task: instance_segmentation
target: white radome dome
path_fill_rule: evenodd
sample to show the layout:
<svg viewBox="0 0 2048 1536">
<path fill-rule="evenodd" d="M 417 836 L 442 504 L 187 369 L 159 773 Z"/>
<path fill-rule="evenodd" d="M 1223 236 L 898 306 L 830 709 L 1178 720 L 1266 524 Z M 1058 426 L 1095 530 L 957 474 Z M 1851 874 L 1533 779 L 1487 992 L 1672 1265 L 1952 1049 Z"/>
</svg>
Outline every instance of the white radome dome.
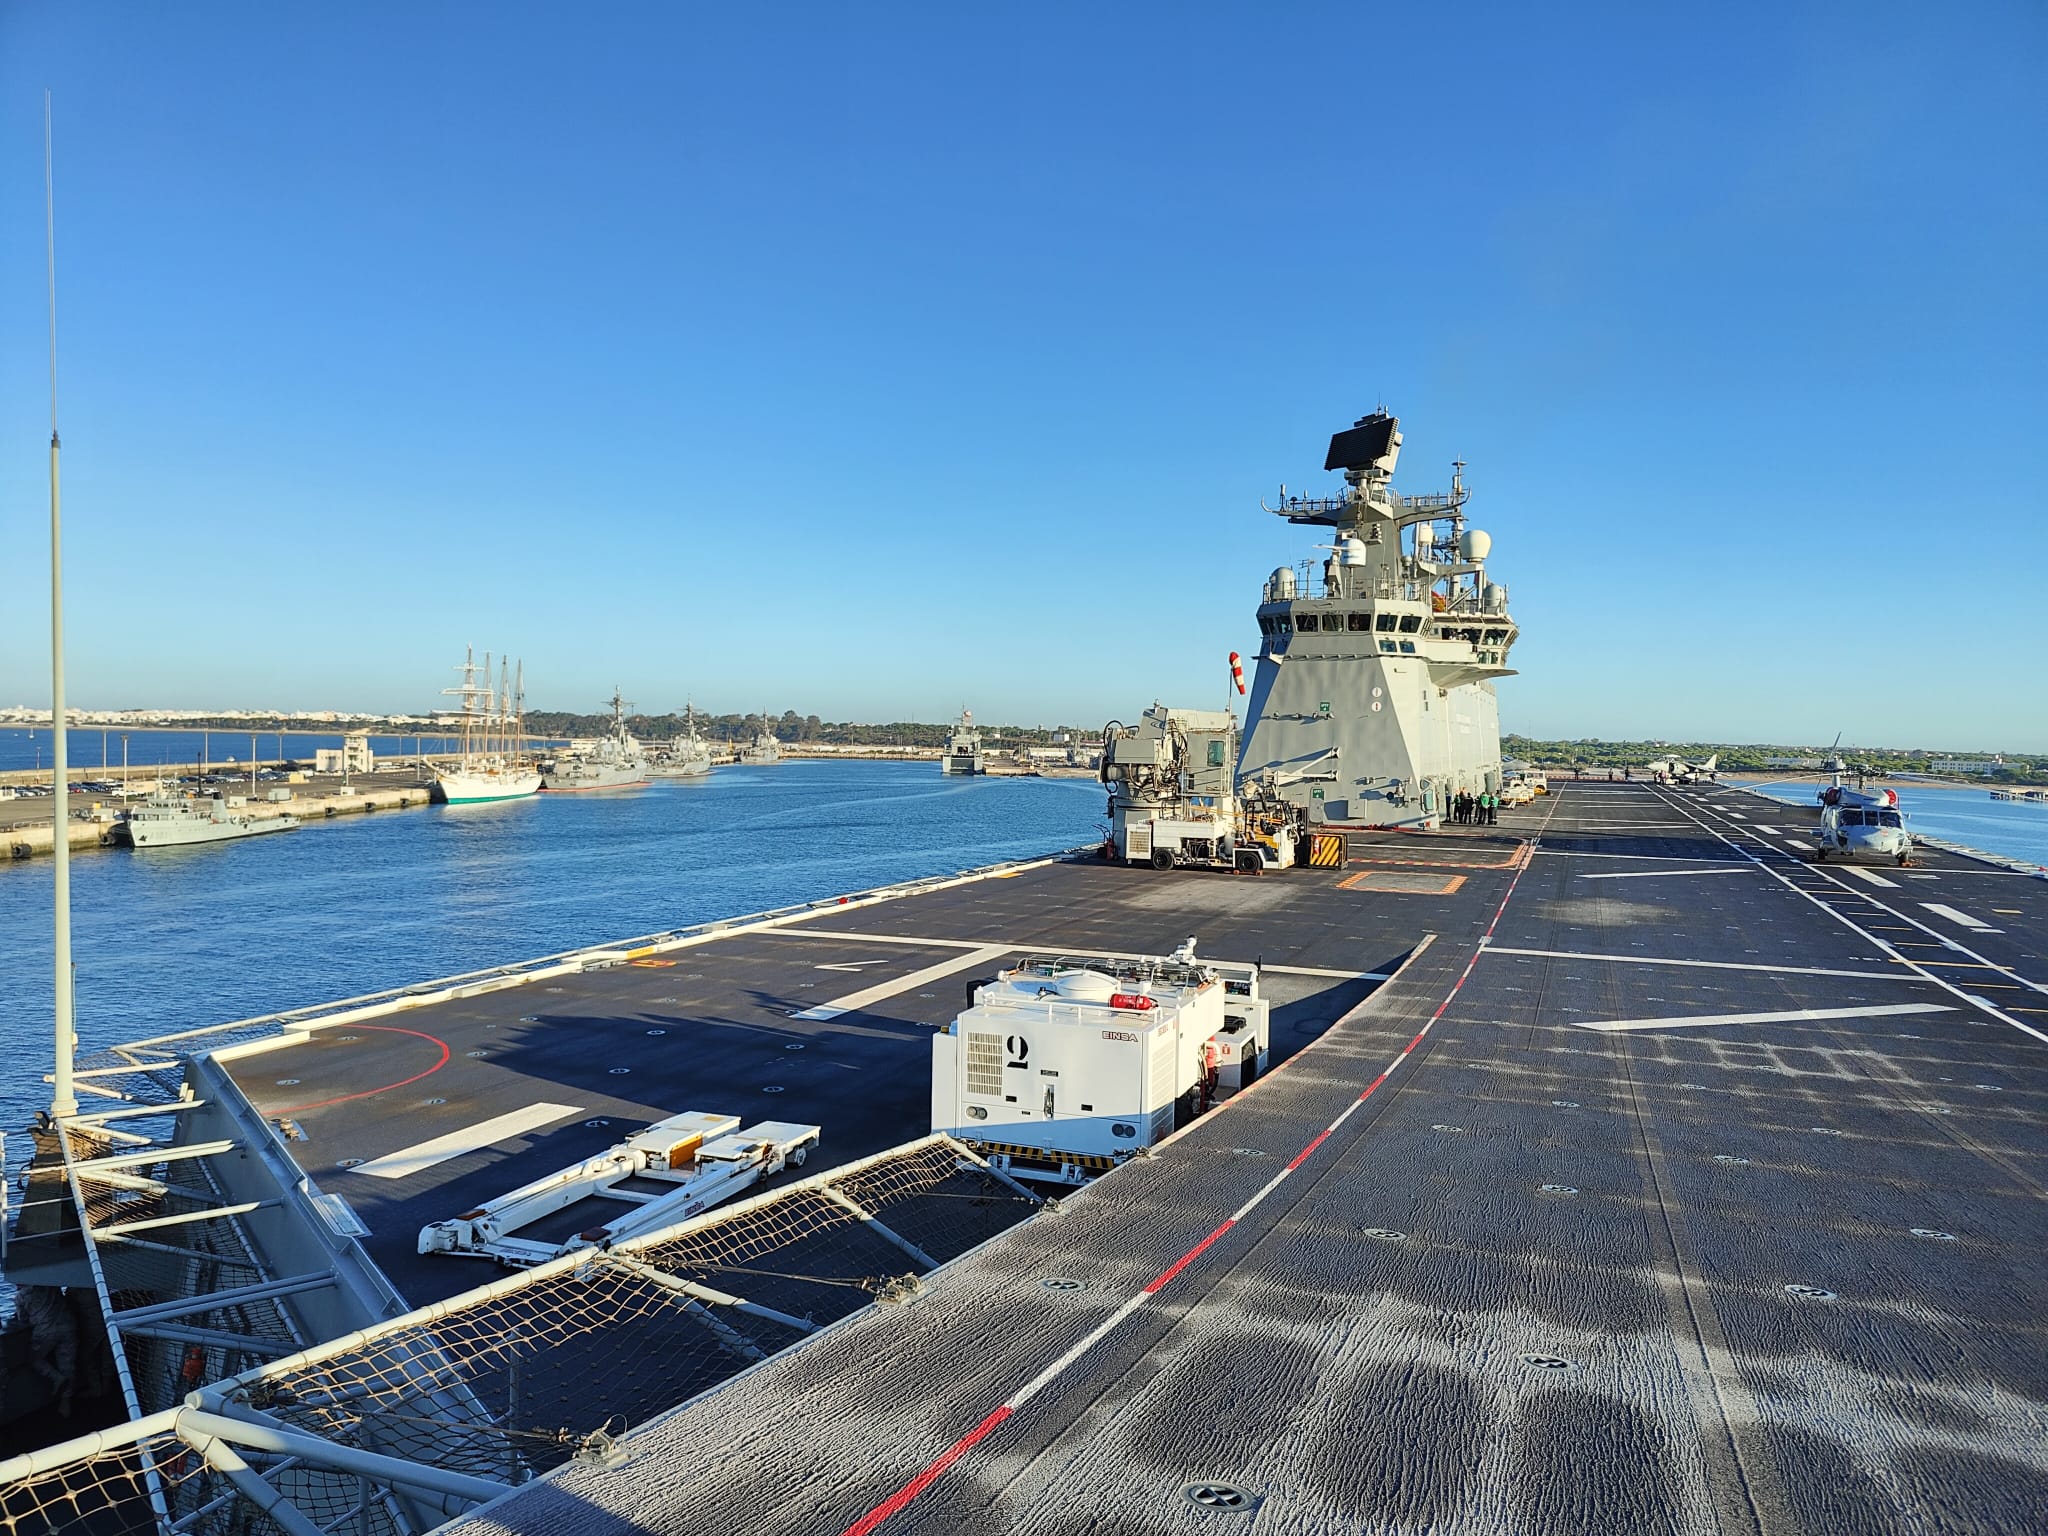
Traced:
<svg viewBox="0 0 2048 1536">
<path fill-rule="evenodd" d="M 1470 562 L 1482 562 L 1490 555 L 1492 541 L 1489 534 L 1479 529 L 1470 529 L 1463 534 L 1460 541 L 1460 551 L 1463 558 Z"/>
</svg>

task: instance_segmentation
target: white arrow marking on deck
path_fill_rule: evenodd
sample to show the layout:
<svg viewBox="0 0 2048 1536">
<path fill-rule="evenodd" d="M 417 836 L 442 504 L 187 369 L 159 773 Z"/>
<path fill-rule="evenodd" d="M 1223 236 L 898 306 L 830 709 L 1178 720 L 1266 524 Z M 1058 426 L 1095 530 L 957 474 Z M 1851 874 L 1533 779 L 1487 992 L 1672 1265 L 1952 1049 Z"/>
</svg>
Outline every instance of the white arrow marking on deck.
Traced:
<svg viewBox="0 0 2048 1536">
<path fill-rule="evenodd" d="M 888 963 L 886 959 L 875 959 L 855 962 L 819 964 L 813 968 L 818 970 L 842 972 L 858 972 L 864 968 Z"/>
<path fill-rule="evenodd" d="M 1927 910 L 1974 931 L 1992 933 L 2003 931 L 1972 916 L 1945 904 L 1922 902 L 1921 905 Z"/>
<path fill-rule="evenodd" d="M 993 945 L 980 947 L 911 973 L 836 999 L 832 1002 L 794 1013 L 790 1017 L 800 1020 L 828 1020 L 852 1011 L 856 1011 L 927 983 L 961 971 L 987 965 L 1013 951 L 1010 945 Z"/>
<path fill-rule="evenodd" d="M 1946 1005 L 1922 1004 L 1902 1004 L 1831 1009 L 1803 1009 L 1753 1013 L 1688 1016 L 1595 1022 L 1573 1022 L 1576 1027 L 1602 1032 L 1633 1031 L 1719 1025 L 1817 1021 L 1846 1018 L 1868 1018 L 1959 1011 Z"/>
<path fill-rule="evenodd" d="M 558 1120 L 583 1113 L 578 1107 L 545 1102 L 533 1104 L 385 1155 L 356 1166 L 351 1172 L 386 1179 L 402 1178 L 457 1157 L 489 1147 Z"/>
<path fill-rule="evenodd" d="M 1749 873 L 1754 871 L 1754 866 L 1730 864 L 1720 868 L 1673 870 L 1651 870 L 1630 872 L 1581 874 L 1578 878 L 1592 880 L 1608 880 L 1621 878 L 1684 877 L 1729 873 Z"/>
</svg>

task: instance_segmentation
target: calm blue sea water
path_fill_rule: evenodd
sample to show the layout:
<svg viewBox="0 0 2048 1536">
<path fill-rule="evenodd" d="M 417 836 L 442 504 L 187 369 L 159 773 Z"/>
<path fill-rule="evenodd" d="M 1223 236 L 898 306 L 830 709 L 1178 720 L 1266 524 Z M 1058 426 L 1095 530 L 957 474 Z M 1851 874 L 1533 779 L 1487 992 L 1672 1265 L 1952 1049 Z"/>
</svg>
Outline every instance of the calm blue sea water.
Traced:
<svg viewBox="0 0 2048 1536">
<path fill-rule="evenodd" d="M 123 760 L 124 737 L 131 770 L 173 763 L 247 761 L 251 754 L 251 734 L 246 731 L 198 731 L 75 727 L 68 733 L 67 752 L 73 769 L 104 767 L 117 776 Z M 0 728 L 0 771 L 51 768 L 52 737 L 47 729 Z M 256 756 L 263 761 L 286 759 L 311 760 L 317 748 L 340 748 L 341 733 L 256 732 Z M 372 749 L 379 754 L 414 754 L 416 737 L 372 736 Z M 423 739 L 429 751 L 446 744 L 446 738 L 430 736 Z"/>
<path fill-rule="evenodd" d="M 682 925 L 1098 841 L 1104 796 L 1093 779 L 942 779 L 935 763 L 789 762 L 611 794 L 547 796 L 489 805 L 427 808 L 310 823 L 296 832 L 190 849 L 78 853 L 72 863 L 77 1020 L 82 1050 L 297 1005 L 311 1004 Z M 47 1101 L 52 997 L 50 859 L 0 866 L 0 1120 L 12 1168 L 30 1153 L 23 1128 Z"/>
<path fill-rule="evenodd" d="M 1883 785 L 1896 790 L 1910 830 L 2010 858 L 2048 866 L 2048 806 L 1992 800 L 1983 788 L 1918 786 L 1887 779 Z M 1746 785 L 1772 798 L 1796 805 L 1812 806 L 1821 781 L 1784 781 Z"/>
</svg>

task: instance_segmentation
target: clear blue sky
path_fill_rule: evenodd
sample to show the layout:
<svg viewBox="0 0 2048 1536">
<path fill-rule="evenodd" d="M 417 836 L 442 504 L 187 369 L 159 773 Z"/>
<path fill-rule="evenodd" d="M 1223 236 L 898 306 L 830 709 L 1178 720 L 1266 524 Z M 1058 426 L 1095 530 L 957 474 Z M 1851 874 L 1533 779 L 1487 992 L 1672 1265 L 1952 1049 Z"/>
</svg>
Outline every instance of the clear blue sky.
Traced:
<svg viewBox="0 0 2048 1536">
<path fill-rule="evenodd" d="M 1327 434 L 1382 401 L 1404 419 L 1403 489 L 1434 490 L 1462 455 L 1524 634 L 1501 697 L 1506 728 L 1555 735 L 1922 743 L 2048 751 L 2044 157 L 2048 157 L 2048 14 L 2034 3 L 1686 7 L 1064 6 L 64 5 L 23 1 L 0 10 L 0 492 L 0 703 L 46 702 L 41 88 L 55 91 L 71 695 L 81 705 L 429 708 L 466 642 L 525 657 L 533 706 L 594 709 L 617 682 L 644 707 L 789 708 L 840 718 L 1100 719 L 1150 702 L 1220 703 L 1224 652 L 1255 650 L 1259 582 L 1313 540 L 1257 510 L 1260 493 L 1317 487 Z"/>
</svg>

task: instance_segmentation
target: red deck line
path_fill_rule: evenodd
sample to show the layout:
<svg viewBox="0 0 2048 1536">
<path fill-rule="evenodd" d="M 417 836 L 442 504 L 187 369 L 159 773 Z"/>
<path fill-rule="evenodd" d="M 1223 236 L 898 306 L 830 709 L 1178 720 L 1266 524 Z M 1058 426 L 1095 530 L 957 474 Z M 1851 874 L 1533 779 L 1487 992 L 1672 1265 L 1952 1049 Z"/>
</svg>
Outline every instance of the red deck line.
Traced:
<svg viewBox="0 0 2048 1536">
<path fill-rule="evenodd" d="M 1235 1225 L 1234 1220 L 1226 1219 L 1219 1226 L 1142 1289 L 1146 1294 L 1155 1294 L 1174 1279 L 1182 1270 Z"/>
<path fill-rule="evenodd" d="M 867 1536 L 917 1498 L 964 1454 L 1011 1415 L 1012 1409 L 1005 1404 L 991 1412 L 972 1430 L 958 1440 L 913 1479 L 845 1530 L 842 1536 Z"/>
<path fill-rule="evenodd" d="M 1240 1217 L 1258 1204 L 1333 1134 L 1359 1103 L 1369 1098 L 1416 1048 L 1444 1014 L 1483 953 L 1519 883 L 1527 862 L 1518 867 L 1480 942 L 1458 978 L 1425 1025 L 1394 1060 L 1333 1123 L 1316 1136 L 1257 1197 L 1239 1213 Z M 1012 1405 L 998 1407 L 906 1484 L 842 1532 L 840 1536 L 866 1536 L 907 1507 L 963 1455 L 1013 1414 Z M 1054 1364 L 1019 1395 L 1027 1399 L 1048 1381 L 1063 1373 L 1103 1336 L 1113 1330 L 1143 1296 L 1156 1294 L 1238 1222 L 1228 1218 L 1139 1292 L 1064 1359 Z M 1547 828 L 1557 806 L 1554 799 L 1537 837 Z"/>
<path fill-rule="evenodd" d="M 286 1115 L 367 1097 L 411 1084 L 431 1074 L 447 1064 L 452 1054 L 449 1045 L 439 1038 L 419 1031 L 388 1026 L 361 1025 L 357 1028 L 410 1035 L 426 1040 L 440 1048 L 440 1057 L 433 1065 L 409 1077 L 371 1089 L 265 1112 L 269 1115 Z"/>
</svg>

